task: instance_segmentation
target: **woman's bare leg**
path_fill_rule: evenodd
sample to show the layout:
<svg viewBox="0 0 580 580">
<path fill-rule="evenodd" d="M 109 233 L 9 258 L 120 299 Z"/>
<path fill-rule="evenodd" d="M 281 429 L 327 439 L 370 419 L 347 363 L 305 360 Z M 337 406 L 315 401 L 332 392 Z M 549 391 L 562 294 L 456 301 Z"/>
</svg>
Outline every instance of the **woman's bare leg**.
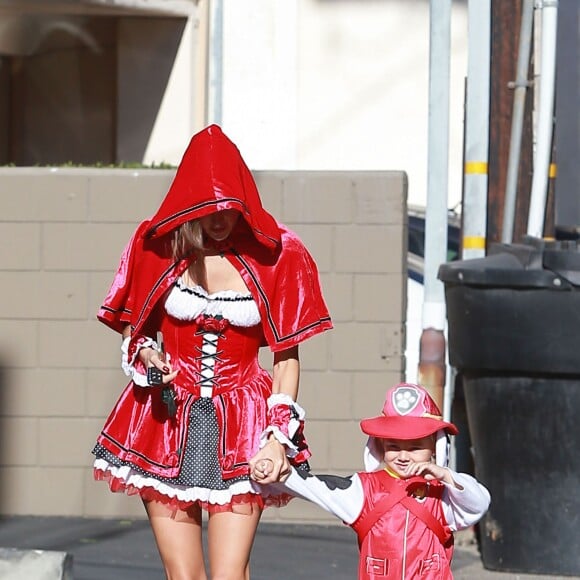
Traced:
<svg viewBox="0 0 580 580">
<path fill-rule="evenodd" d="M 246 514 L 227 512 L 210 513 L 208 527 L 208 538 L 209 560 L 212 580 L 249 580 L 249 569 L 250 555 L 261 512 L 259 508 L 255 507 Z"/>
<path fill-rule="evenodd" d="M 173 510 L 161 503 L 152 501 L 144 502 L 144 503 L 168 580 L 207 580 L 203 558 L 201 509 L 197 507 L 192 507 L 187 511 Z"/>
</svg>

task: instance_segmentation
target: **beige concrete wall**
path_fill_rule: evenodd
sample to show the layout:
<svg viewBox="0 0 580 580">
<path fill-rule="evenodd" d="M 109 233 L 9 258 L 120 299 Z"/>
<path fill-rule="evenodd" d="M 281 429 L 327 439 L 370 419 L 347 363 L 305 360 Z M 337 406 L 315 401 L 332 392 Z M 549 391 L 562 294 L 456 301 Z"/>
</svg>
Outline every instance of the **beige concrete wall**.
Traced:
<svg viewBox="0 0 580 580">
<path fill-rule="evenodd" d="M 155 210 L 172 180 L 173 171 L 2 168 L 0 172 L 0 376 L 0 514 L 73 515 L 112 517 L 144 516 L 139 500 L 110 492 L 105 484 L 93 482 L 91 449 L 102 424 L 127 380 L 120 369 L 119 338 L 94 317 L 110 283 L 122 249 L 137 223 Z M 302 371 L 300 399 L 308 414 L 307 436 L 313 452 L 312 467 L 317 471 L 348 473 L 361 467 L 364 438 L 358 428 L 359 418 L 379 413 L 386 388 L 404 376 L 404 311 L 406 280 L 406 175 L 400 172 L 256 172 L 265 207 L 300 235 L 318 262 L 325 296 L 336 328 L 305 343 L 301 349 Z M 268 510 L 264 518 L 271 521 L 332 522 L 324 512 L 298 499 L 282 510 Z M 263 362 L 269 364 L 270 356 L 264 351 Z"/>
</svg>

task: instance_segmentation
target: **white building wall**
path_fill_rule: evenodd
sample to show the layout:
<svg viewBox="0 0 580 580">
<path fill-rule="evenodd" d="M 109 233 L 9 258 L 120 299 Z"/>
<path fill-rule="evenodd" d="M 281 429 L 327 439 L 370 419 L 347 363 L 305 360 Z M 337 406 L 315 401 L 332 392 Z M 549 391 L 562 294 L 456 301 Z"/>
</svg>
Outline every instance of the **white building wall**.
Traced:
<svg viewBox="0 0 580 580">
<path fill-rule="evenodd" d="M 403 169 L 409 174 L 409 203 L 424 204 L 426 196 L 429 35 L 429 2 L 404 0 L 397 2 L 373 1 L 323 2 L 303 1 L 304 11 L 298 28 L 300 49 L 299 110 L 299 168 Z M 462 110 L 464 63 L 467 30 L 464 9 L 456 8 L 455 12 L 452 69 L 455 73 L 452 79 L 451 163 L 450 184 L 452 203 L 460 199 L 461 175 Z"/>
<path fill-rule="evenodd" d="M 144 158 L 144 163 L 178 162 L 196 128 L 195 118 L 196 101 L 195 97 L 197 82 L 195 60 L 195 49 L 198 45 L 198 18 L 190 18 L 185 28 L 176 59 L 153 129 Z"/>
<path fill-rule="evenodd" d="M 224 129 L 245 153 L 246 159 L 251 168 L 270 169 L 297 169 L 297 132 L 300 125 L 297 106 L 300 79 L 297 68 L 298 39 L 297 32 L 300 2 L 284 0 L 244 0 L 238 1 L 224 0 L 223 123 Z"/>
<path fill-rule="evenodd" d="M 250 168 L 260 170 L 405 170 L 409 177 L 409 203 L 424 205 L 426 196 L 429 36 L 429 0 L 109 0 L 76 6 L 90 14 L 98 8 L 108 15 L 164 17 L 165 23 L 149 22 L 151 34 L 133 20 L 120 24 L 118 76 L 114 81 L 118 89 L 118 157 L 122 160 L 141 158 L 147 163 L 178 163 L 191 135 L 213 119 L 208 114 L 207 84 L 208 28 L 210 8 L 222 7 L 223 17 L 222 74 L 220 124 L 245 153 Z M 461 199 L 464 77 L 466 73 L 467 31 L 467 0 L 454 1 L 452 28 L 449 205 L 454 206 Z M 16 1 L 1 9 L 4 21 L 0 27 L 0 44 L 12 55 L 7 44 L 15 44 L 11 30 L 19 30 L 18 42 L 26 40 L 20 25 L 47 25 L 47 14 L 33 9 L 25 17 Z M 188 18 L 168 81 L 161 77 L 159 66 L 174 58 L 170 17 Z M 56 0 L 45 4 L 51 7 L 51 18 L 68 18 L 73 3 Z M 165 87 L 159 110 L 149 107 L 158 94 L 151 95 L 148 86 Z M 17 15 L 16 25 L 9 19 Z"/>
<path fill-rule="evenodd" d="M 409 203 L 424 204 L 426 192 L 429 39 L 429 1 L 341 0 L 224 0 L 223 91 L 223 128 L 246 154 L 249 165 L 256 169 L 403 169 L 409 174 Z M 464 78 L 466 71 L 467 21 L 466 3 L 454 5 L 452 28 L 450 160 L 450 207 L 461 199 Z"/>
<path fill-rule="evenodd" d="M 274 170 L 377 170 L 390 169 L 406 171 L 409 177 L 409 203 L 424 205 L 426 200 L 429 49 L 429 0 L 221 0 L 223 9 L 223 72 L 221 125 L 244 153 L 251 169 Z M 207 50 L 195 36 L 206 22 L 198 17 L 186 30 L 172 77 L 148 148 L 146 161 L 178 162 L 191 133 L 213 118 L 194 118 L 192 111 L 201 89 L 191 86 L 195 65 L 192 52 Z M 467 61 L 467 2 L 455 2 L 453 8 L 451 70 L 449 207 L 455 206 L 461 200 L 464 83 Z M 207 10 L 207 0 L 200 0 L 198 14 Z"/>
</svg>

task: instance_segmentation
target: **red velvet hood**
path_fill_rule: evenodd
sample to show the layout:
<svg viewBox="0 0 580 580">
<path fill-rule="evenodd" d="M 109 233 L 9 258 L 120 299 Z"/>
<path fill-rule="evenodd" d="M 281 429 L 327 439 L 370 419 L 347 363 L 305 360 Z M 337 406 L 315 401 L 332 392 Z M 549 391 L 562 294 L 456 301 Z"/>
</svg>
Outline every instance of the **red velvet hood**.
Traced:
<svg viewBox="0 0 580 580">
<path fill-rule="evenodd" d="M 274 219 L 262 206 L 255 182 L 237 148 L 215 124 L 194 135 L 182 159 L 170 188 L 158 211 L 152 218 L 141 223 L 124 250 L 119 267 L 108 294 L 96 317 L 119 333 L 127 324 L 131 324 L 133 339 L 142 333 L 154 337 L 155 323 L 151 316 L 157 304 L 194 257 L 175 262 L 172 256 L 169 233 L 185 222 L 227 208 L 239 209 L 243 217 L 228 239 L 229 247 L 225 255 L 240 273 L 259 307 L 265 340 L 273 352 L 285 349 L 333 326 L 320 289 L 316 264 L 297 236 Z"/>
<path fill-rule="evenodd" d="M 225 209 L 234 209 L 239 210 L 259 243 L 274 249 L 280 242 L 280 231 L 274 218 L 263 208 L 255 182 L 236 145 L 224 134 L 219 126 L 212 125 L 193 136 L 184 154 L 169 190 L 157 213 L 152 217 L 145 235 L 152 238 L 159 237 L 173 230 L 185 222 Z"/>
</svg>

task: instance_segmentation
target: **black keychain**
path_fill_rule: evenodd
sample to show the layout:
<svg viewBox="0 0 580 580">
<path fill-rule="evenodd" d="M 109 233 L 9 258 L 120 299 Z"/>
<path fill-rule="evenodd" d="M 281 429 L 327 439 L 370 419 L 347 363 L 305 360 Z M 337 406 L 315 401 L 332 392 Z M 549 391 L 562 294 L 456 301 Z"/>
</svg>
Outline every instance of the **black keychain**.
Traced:
<svg viewBox="0 0 580 580">
<path fill-rule="evenodd" d="M 171 418 L 175 417 L 177 411 L 177 407 L 175 391 L 169 384 L 163 387 L 161 394 L 162 401 L 167 407 L 168 416 Z M 151 367 L 147 369 L 148 384 L 153 385 L 159 385 L 163 384 L 163 374 L 157 367 Z M 158 330 L 156 339 L 158 356 L 164 362 L 166 361 L 166 357 L 162 332 Z"/>
<path fill-rule="evenodd" d="M 177 410 L 177 406 L 176 402 L 175 391 L 169 386 L 165 386 L 162 390 L 161 396 L 163 402 L 167 407 L 168 416 L 171 418 L 175 417 Z"/>
<path fill-rule="evenodd" d="M 149 367 L 147 370 L 147 381 L 149 385 L 159 385 L 163 383 L 163 374 L 158 368 L 154 367 Z"/>
<path fill-rule="evenodd" d="M 163 384 L 163 374 L 161 370 L 154 366 L 150 366 L 152 367 L 147 368 L 147 381 L 149 385 L 158 385 Z M 160 330 L 157 334 L 157 352 L 160 360 L 165 361 L 165 352 L 164 347 L 163 336 Z"/>
</svg>

